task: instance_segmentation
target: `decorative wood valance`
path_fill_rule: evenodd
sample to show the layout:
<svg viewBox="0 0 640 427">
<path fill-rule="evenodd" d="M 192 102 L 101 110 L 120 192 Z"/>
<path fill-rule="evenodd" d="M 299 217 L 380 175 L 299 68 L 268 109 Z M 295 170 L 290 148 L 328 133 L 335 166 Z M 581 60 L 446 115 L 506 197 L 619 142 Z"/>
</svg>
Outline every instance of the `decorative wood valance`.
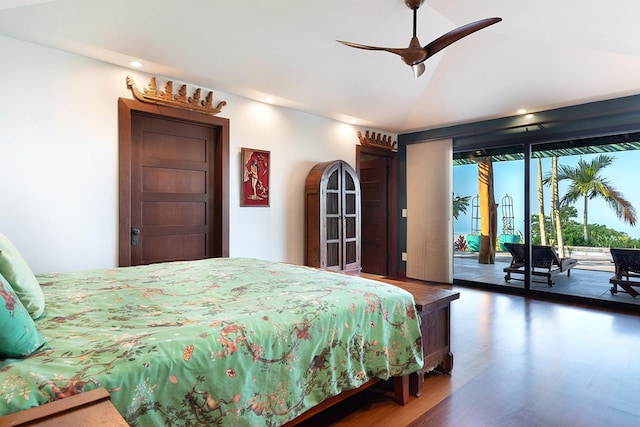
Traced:
<svg viewBox="0 0 640 427">
<path fill-rule="evenodd" d="M 173 95 L 173 82 L 168 80 L 163 91 L 158 92 L 156 84 L 156 77 L 152 77 L 148 86 L 141 92 L 136 86 L 135 82 L 131 76 L 127 76 L 126 83 L 131 90 L 135 98 L 143 102 L 161 105 L 165 105 L 195 111 L 201 112 L 206 114 L 215 115 L 221 112 L 222 108 L 226 105 L 226 101 L 220 101 L 214 109 L 213 104 L 213 92 L 210 90 L 204 100 L 200 100 L 201 94 L 201 89 L 197 88 L 191 97 L 187 97 L 187 87 L 184 83 L 180 88 L 177 94 Z"/>
<path fill-rule="evenodd" d="M 370 131 L 366 131 L 364 137 L 360 131 L 358 131 L 357 134 L 361 144 L 364 145 L 377 147 L 394 151 L 397 151 L 397 142 L 392 140 L 391 136 L 373 132 L 370 136 Z"/>
</svg>

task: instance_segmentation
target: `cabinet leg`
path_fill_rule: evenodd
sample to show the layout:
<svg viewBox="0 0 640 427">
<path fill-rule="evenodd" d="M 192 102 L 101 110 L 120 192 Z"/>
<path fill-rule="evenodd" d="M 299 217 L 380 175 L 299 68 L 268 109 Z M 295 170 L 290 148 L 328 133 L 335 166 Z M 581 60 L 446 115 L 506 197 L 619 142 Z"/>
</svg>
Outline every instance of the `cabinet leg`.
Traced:
<svg viewBox="0 0 640 427">
<path fill-rule="evenodd" d="M 410 394 L 419 397 L 421 396 L 426 372 L 428 372 L 422 369 L 414 373 L 410 374 Z"/>
<path fill-rule="evenodd" d="M 438 366 L 437 370 L 446 374 L 450 375 L 453 368 L 453 364 L 454 360 L 453 354 L 449 351 L 444 357 L 442 363 Z"/>
</svg>

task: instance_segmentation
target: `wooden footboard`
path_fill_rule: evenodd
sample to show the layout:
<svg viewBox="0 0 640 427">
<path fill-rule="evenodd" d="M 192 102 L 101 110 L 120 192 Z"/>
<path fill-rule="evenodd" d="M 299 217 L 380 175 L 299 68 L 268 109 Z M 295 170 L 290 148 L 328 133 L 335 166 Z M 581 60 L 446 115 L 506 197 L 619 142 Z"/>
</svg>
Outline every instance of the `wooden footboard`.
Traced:
<svg viewBox="0 0 640 427">
<path fill-rule="evenodd" d="M 324 401 L 318 405 L 312 408 L 295 419 L 283 425 L 283 427 L 292 427 L 314 416 L 348 398 L 364 390 L 381 381 L 381 380 L 374 378 L 356 389 L 345 391 Z M 404 405 L 408 402 L 409 396 L 409 378 L 407 374 L 406 376 L 393 377 L 395 399 L 400 405 Z"/>
</svg>

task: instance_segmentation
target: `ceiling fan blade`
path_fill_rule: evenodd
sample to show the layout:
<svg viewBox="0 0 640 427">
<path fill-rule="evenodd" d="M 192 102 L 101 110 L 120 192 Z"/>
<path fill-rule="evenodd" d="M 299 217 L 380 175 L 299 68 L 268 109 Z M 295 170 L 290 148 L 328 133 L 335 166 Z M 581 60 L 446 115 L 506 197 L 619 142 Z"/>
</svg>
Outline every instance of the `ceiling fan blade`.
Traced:
<svg viewBox="0 0 640 427">
<path fill-rule="evenodd" d="M 360 49 L 369 50 L 384 51 L 396 54 L 397 55 L 403 56 L 407 50 L 407 48 L 392 48 L 378 47 L 359 44 L 340 40 L 335 40 L 344 45 L 351 47 Z"/>
<path fill-rule="evenodd" d="M 501 18 L 496 17 L 494 18 L 488 18 L 473 22 L 457 28 L 449 32 L 429 43 L 424 48 L 427 52 L 427 58 L 432 56 L 436 53 L 464 37 L 484 28 L 502 21 Z"/>
</svg>

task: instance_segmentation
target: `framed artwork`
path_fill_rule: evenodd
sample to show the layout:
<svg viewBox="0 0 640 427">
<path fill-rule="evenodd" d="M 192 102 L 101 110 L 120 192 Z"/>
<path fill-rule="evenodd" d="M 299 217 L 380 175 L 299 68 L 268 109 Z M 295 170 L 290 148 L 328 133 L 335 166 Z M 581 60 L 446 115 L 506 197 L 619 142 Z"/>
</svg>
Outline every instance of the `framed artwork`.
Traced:
<svg viewBox="0 0 640 427">
<path fill-rule="evenodd" d="M 241 148 L 242 170 L 241 206 L 269 206 L 270 166 L 270 152 L 268 151 L 245 148 Z"/>
</svg>

